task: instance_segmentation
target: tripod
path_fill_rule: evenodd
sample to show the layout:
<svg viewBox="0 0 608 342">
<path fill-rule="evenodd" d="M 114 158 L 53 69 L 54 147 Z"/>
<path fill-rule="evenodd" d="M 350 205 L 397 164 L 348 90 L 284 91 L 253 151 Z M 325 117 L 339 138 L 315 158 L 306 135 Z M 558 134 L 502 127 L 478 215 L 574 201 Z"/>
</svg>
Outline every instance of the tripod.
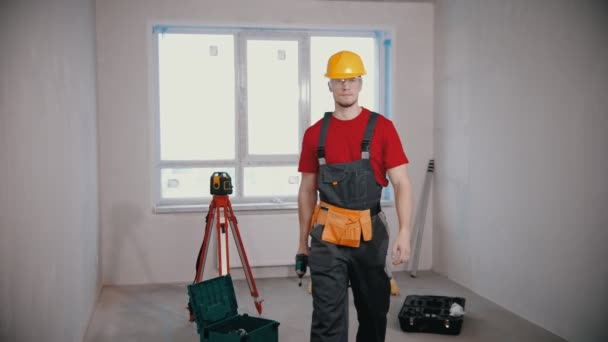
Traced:
<svg viewBox="0 0 608 342">
<path fill-rule="evenodd" d="M 229 176 L 223 172 L 221 180 L 218 180 L 219 176 L 216 176 L 216 183 L 214 188 L 214 178 L 212 175 L 212 190 L 213 198 L 210 204 L 208 213 L 206 217 L 206 224 L 203 242 L 197 259 L 196 268 L 197 270 L 194 283 L 198 283 L 202 278 L 214 223 L 217 230 L 217 247 L 219 266 L 219 275 L 221 276 L 229 273 L 228 232 L 226 228 L 226 221 L 230 225 L 231 231 L 235 239 L 235 244 L 237 248 L 246 279 L 256 308 L 260 315 L 262 312 L 262 304 L 263 300 L 260 296 L 258 292 L 240 234 L 237 221 L 227 194 L 232 192 L 232 188 Z M 220 186 L 228 188 L 230 191 L 221 191 Z M 191 308 L 190 310 L 190 321 L 194 320 Z"/>
</svg>

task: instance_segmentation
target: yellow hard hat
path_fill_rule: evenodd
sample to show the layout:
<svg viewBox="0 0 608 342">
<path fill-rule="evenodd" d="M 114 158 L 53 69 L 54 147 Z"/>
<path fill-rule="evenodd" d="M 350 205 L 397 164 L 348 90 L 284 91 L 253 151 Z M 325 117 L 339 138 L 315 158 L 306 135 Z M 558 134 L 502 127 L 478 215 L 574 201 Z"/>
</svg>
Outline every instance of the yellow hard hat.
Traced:
<svg viewBox="0 0 608 342">
<path fill-rule="evenodd" d="M 325 76 L 331 79 L 340 79 L 357 77 L 366 74 L 366 72 L 362 61 L 359 55 L 350 51 L 340 51 L 330 57 L 327 66 L 327 71 Z"/>
</svg>

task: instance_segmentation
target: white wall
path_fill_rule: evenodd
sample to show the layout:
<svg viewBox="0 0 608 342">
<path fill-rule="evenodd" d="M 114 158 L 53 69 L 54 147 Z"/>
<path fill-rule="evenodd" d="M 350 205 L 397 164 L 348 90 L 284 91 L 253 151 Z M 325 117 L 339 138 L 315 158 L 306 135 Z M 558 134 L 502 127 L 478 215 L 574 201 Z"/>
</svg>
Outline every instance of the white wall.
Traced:
<svg viewBox="0 0 608 342">
<path fill-rule="evenodd" d="M 82 341 L 88 321 L 91 316 L 100 286 L 97 169 L 94 8 L 93 1 L 74 0 L 54 1 L 1 1 L 0 9 L 0 229 L 0 341 Z"/>
<path fill-rule="evenodd" d="M 103 278 L 105 284 L 122 284 L 191 281 L 194 275 L 194 261 L 202 239 L 204 220 L 202 213 L 156 214 L 152 213 L 153 121 L 154 114 L 150 89 L 153 81 L 151 73 L 152 33 L 152 24 L 281 26 L 298 27 L 333 27 L 340 26 L 394 29 L 394 98 L 393 117 L 411 161 L 410 167 L 416 199 L 421 189 L 427 161 L 432 157 L 433 97 L 432 77 L 433 59 L 433 8 L 432 4 L 379 3 L 286 0 L 238 1 L 182 0 L 178 1 L 122 0 L 97 1 L 98 73 L 99 77 L 100 201 L 102 236 Z M 239 224 L 252 264 L 263 265 L 265 261 L 257 259 L 255 250 L 272 250 L 286 255 L 286 263 L 291 261 L 297 249 L 298 223 L 295 211 L 259 214 L 238 212 Z M 427 233 L 420 268 L 431 268 L 431 235 Z M 291 268 L 284 267 L 278 270 L 254 270 L 254 276 L 285 275 Z M 398 226 L 394 209 L 387 208 L 394 231 Z"/>
<path fill-rule="evenodd" d="M 434 246 L 434 268 L 502 306 L 571 341 L 607 341 L 605 306 L 608 302 L 608 272 L 606 243 L 608 239 L 608 66 L 608 4 L 604 1 L 444 0 L 436 2 L 436 90 L 435 150 L 437 165 Z"/>
</svg>

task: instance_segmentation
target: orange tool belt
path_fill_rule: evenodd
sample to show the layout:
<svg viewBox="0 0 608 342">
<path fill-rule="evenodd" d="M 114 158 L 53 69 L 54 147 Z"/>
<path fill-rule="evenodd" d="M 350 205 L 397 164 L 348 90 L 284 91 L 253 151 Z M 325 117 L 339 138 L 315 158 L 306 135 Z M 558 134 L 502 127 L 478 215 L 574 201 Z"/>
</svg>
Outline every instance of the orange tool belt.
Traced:
<svg viewBox="0 0 608 342">
<path fill-rule="evenodd" d="M 351 247 L 359 247 L 361 235 L 363 235 L 363 240 L 368 241 L 372 239 L 372 225 L 370 209 L 362 210 L 352 210 L 334 206 L 324 202 L 320 202 L 315 209 L 311 221 L 311 230 L 315 223 L 325 226 L 322 235 L 322 240 L 339 245 Z"/>
</svg>

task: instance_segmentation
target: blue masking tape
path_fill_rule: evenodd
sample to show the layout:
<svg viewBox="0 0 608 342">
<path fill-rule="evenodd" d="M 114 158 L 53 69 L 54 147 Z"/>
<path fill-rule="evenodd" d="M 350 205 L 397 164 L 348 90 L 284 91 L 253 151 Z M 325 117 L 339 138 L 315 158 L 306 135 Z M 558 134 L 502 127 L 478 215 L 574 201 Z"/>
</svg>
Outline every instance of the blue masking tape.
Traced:
<svg viewBox="0 0 608 342">
<path fill-rule="evenodd" d="M 152 29 L 152 32 L 155 33 L 166 33 L 168 31 L 169 27 L 164 25 L 154 25 Z"/>
<path fill-rule="evenodd" d="M 166 33 L 171 30 L 190 29 L 196 30 L 197 29 L 241 30 L 270 31 L 302 31 L 315 32 L 319 31 L 324 32 L 340 32 L 373 34 L 377 37 L 382 35 L 384 31 L 377 31 L 358 29 L 337 29 L 293 28 L 275 28 L 253 27 L 225 26 L 205 26 L 183 25 L 153 25 L 153 33 Z"/>
</svg>

